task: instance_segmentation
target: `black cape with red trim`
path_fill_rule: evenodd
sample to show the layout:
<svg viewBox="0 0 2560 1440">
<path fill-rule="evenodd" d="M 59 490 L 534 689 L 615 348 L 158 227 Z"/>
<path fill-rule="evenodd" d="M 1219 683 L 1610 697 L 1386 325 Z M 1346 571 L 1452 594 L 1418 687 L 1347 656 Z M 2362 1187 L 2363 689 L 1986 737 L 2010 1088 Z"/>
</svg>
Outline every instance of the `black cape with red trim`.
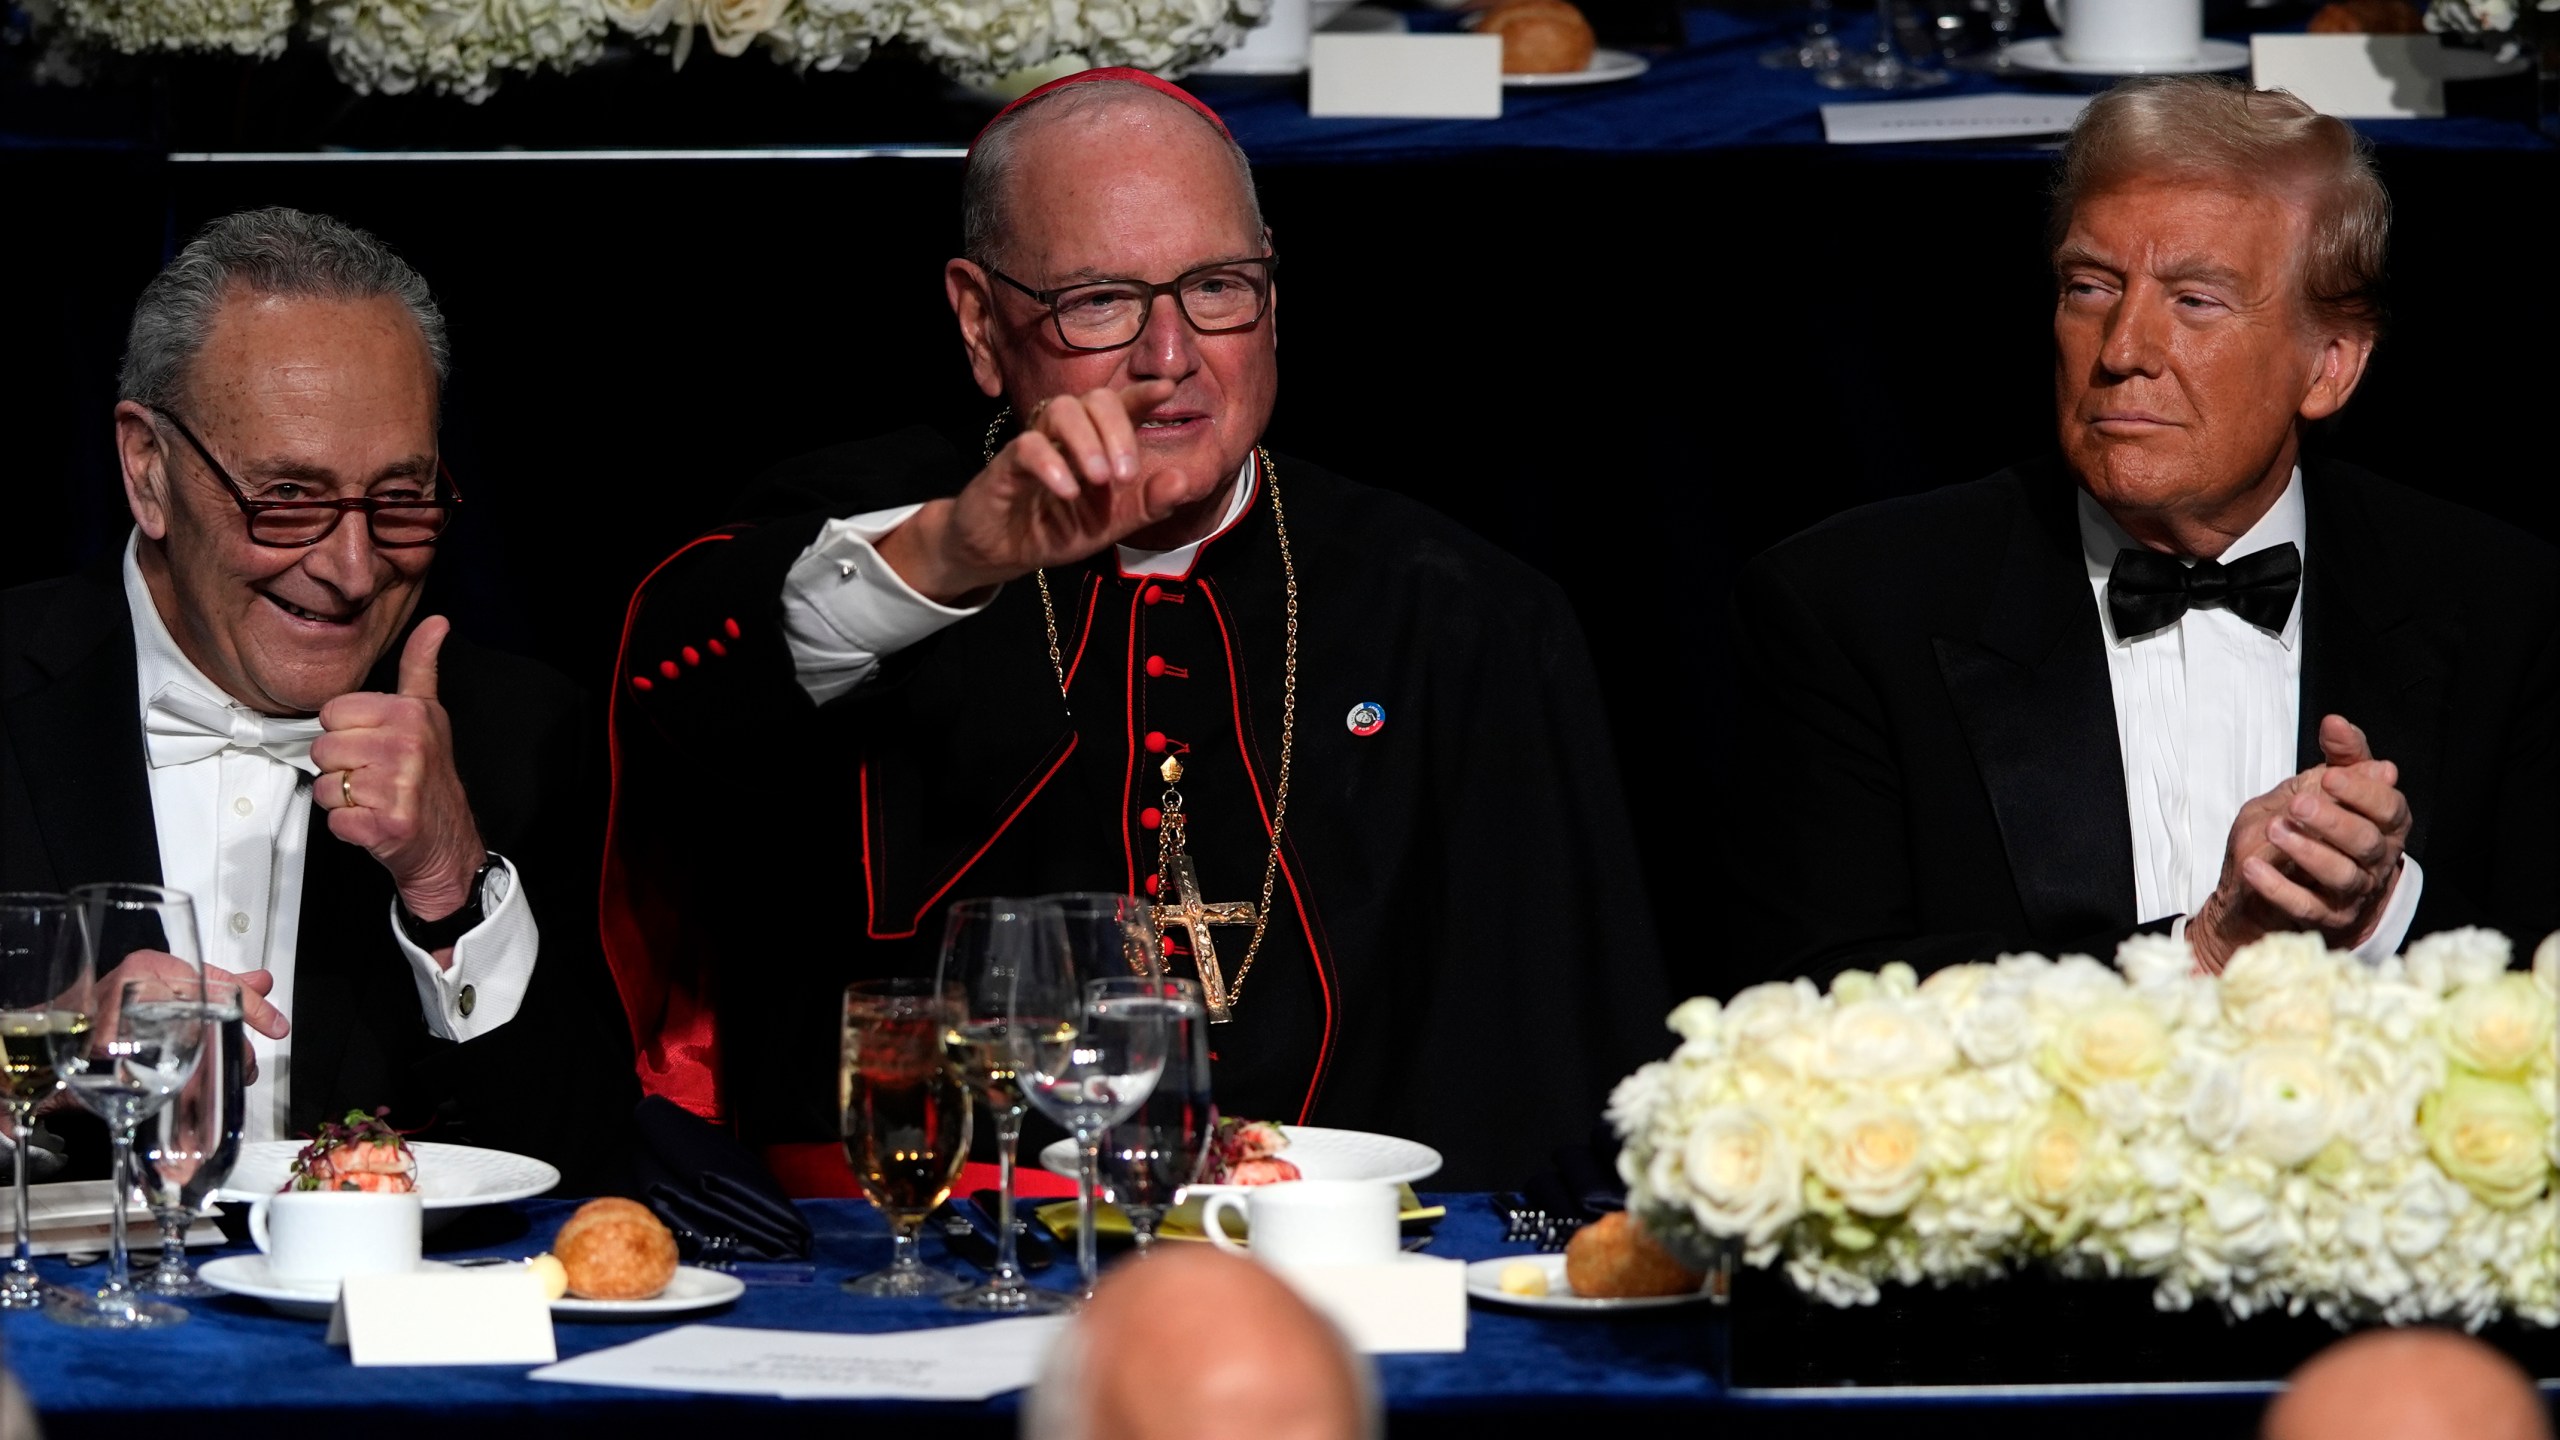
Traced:
<svg viewBox="0 0 2560 1440">
<path fill-rule="evenodd" d="M 701 1110 L 715 1104 L 756 1143 L 833 1137 L 841 986 L 853 978 L 933 972 L 945 905 L 970 895 L 1140 889 L 1155 871 L 1161 759 L 1180 755 L 1193 854 L 1207 900 L 1259 900 L 1283 724 L 1285 583 L 1265 492 L 1179 579 L 1127 579 L 1111 553 L 1049 572 L 1073 714 L 1053 678 L 1037 586 L 1012 583 L 982 612 L 889 659 L 862 687 L 823 707 L 799 689 L 779 629 L 783 576 L 826 519 L 951 493 L 977 468 L 932 431 L 912 430 L 786 463 L 748 496 L 758 523 L 722 526 L 660 567 L 634 599 L 617 702 L 618 809 L 606 928 L 643 1033 L 643 1080 Z M 1283 457 L 1277 476 L 1302 599 L 1294 768 L 1269 932 L 1230 1022 L 1212 1029 L 1216 1089 L 1224 1113 L 1395 1133 L 1435 1145 L 1447 1160 L 1439 1185 L 1518 1185 L 1559 1145 L 1587 1137 L 1615 1080 L 1667 1049 L 1665 981 L 1586 645 L 1562 593 L 1538 573 L 1415 503 Z M 1252 929 L 1214 932 L 1223 970 L 1234 978 Z M 1364 736 L 1346 718 L 1366 701 L 1385 721 Z"/>
</svg>

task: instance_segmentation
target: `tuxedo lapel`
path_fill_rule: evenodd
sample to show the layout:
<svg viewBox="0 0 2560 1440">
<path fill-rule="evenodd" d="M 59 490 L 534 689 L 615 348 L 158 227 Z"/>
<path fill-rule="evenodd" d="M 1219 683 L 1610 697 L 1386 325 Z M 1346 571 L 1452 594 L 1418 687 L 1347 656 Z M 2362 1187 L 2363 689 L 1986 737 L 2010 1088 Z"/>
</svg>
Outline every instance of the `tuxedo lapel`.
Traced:
<svg viewBox="0 0 2560 1440">
<path fill-rule="evenodd" d="M 2365 730 L 2374 755 L 2395 762 L 2413 814 L 2409 852 L 2423 855 L 2441 763 L 2441 714 L 2427 697 L 2444 693 L 2457 667 L 2463 629 L 2455 616 L 2427 613 L 2402 583 L 2384 535 L 2354 492 L 2315 463 L 2305 466 L 2306 525 L 2298 761 L 2305 768 L 2323 761 L 2317 730 L 2324 715 L 2337 713 Z"/>
<path fill-rule="evenodd" d="M 1981 626 L 1973 636 L 1935 639 L 1939 669 L 1994 813 L 2011 874 L 2032 934 L 2057 939 L 2126 927 L 2136 922 L 2132 854 L 2121 759 L 2101 630 L 2071 525 L 2070 484 L 2054 466 L 2021 470 L 2024 502 L 2007 538 Z"/>
<path fill-rule="evenodd" d="M 6 699 L 6 730 L 25 783 L 37 851 L 47 859 L 53 883 L 64 888 L 103 881 L 160 882 L 161 874 L 140 719 L 133 632 L 116 570 L 85 572 L 53 593 L 50 611 L 40 618 L 25 657 L 33 684 Z"/>
</svg>

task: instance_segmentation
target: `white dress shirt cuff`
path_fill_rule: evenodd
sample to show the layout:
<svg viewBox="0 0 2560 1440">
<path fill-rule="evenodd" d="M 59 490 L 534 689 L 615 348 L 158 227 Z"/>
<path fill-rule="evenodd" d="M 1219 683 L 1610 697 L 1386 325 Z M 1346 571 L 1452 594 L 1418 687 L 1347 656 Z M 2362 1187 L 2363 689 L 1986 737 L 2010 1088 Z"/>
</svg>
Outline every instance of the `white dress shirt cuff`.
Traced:
<svg viewBox="0 0 2560 1440">
<path fill-rule="evenodd" d="M 2401 869 L 2373 935 L 2356 947 L 2353 953 L 2366 963 L 2377 963 L 2399 952 L 2408 938 L 2423 887 L 2423 871 L 2415 857 L 2403 855 Z"/>
<path fill-rule="evenodd" d="M 461 1043 L 491 1032 L 509 1022 L 518 1012 L 537 963 L 539 930 L 523 886 L 507 860 L 493 855 L 495 862 L 482 884 L 483 920 L 456 940 L 450 966 L 439 966 L 432 955 L 412 942 L 398 924 L 396 896 L 391 916 L 392 934 L 411 965 L 423 1013 L 430 1031 L 440 1038 Z"/>
<path fill-rule="evenodd" d="M 942 605 L 915 591 L 879 554 L 874 545 L 923 507 L 908 505 L 828 521 L 787 572 L 782 592 L 783 630 L 799 684 L 815 703 L 825 704 L 861 685 L 883 659 L 984 608 L 986 602 L 963 609 Z"/>
</svg>

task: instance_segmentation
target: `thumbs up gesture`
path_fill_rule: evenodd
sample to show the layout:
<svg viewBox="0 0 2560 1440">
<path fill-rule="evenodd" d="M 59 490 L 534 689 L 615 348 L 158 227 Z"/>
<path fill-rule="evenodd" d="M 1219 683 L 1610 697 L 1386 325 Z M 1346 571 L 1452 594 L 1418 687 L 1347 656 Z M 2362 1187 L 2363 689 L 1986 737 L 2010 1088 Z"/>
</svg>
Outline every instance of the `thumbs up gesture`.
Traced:
<svg viewBox="0 0 2560 1440">
<path fill-rule="evenodd" d="M 486 851 L 454 763 L 449 719 L 437 696 L 437 660 L 451 623 L 433 615 L 414 628 L 402 653 L 397 693 L 352 692 L 329 701 L 318 713 L 324 733 L 314 742 L 309 756 L 320 771 L 313 791 L 337 839 L 363 847 L 389 870 L 407 911 L 420 920 L 437 920 L 464 906 Z"/>
</svg>

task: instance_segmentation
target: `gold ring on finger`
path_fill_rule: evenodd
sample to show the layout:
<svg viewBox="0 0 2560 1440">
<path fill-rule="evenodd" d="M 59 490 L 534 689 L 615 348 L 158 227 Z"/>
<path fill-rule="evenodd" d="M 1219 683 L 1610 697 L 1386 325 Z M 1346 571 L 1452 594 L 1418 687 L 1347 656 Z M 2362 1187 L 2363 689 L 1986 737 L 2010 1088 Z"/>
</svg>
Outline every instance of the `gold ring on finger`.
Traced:
<svg viewBox="0 0 2560 1440">
<path fill-rule="evenodd" d="M 352 770 L 341 771 L 341 783 L 340 788 L 342 800 L 342 806 L 346 808 L 355 808 L 355 803 L 352 792 Z"/>
</svg>

